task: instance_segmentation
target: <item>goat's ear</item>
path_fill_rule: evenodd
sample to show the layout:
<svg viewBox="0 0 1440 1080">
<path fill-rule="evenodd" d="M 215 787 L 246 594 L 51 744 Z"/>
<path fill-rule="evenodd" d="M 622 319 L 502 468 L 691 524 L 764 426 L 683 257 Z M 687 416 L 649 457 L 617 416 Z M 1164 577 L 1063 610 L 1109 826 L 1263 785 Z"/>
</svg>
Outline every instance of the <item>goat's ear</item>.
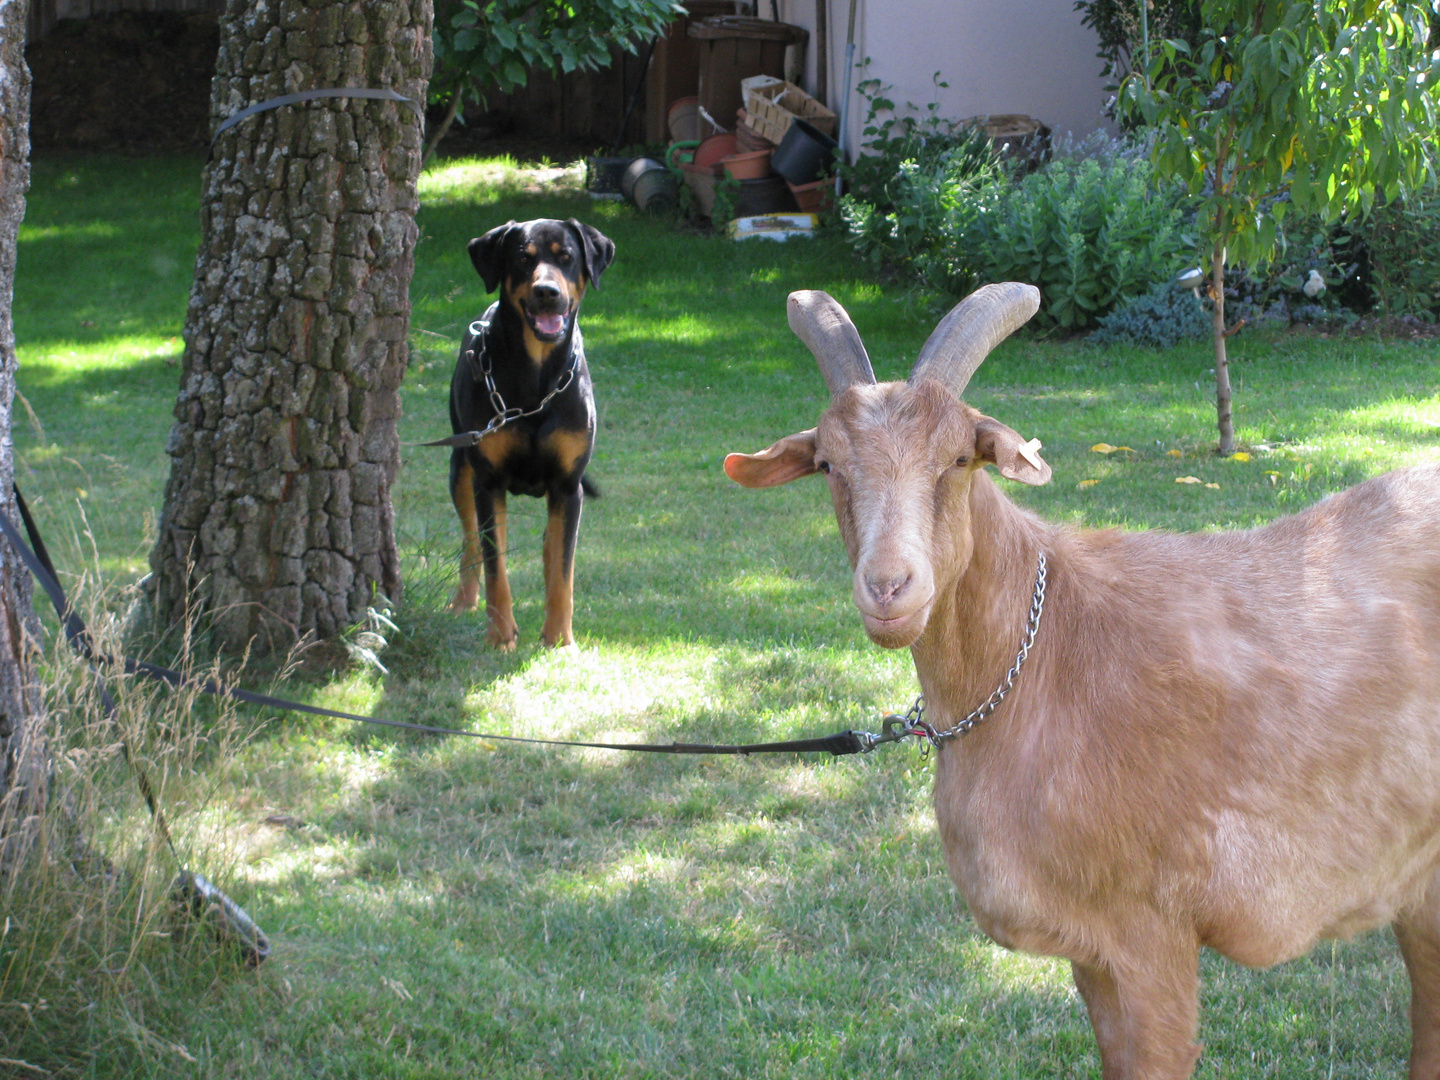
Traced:
<svg viewBox="0 0 1440 1080">
<path fill-rule="evenodd" d="M 757 454 L 729 454 L 724 461 L 724 470 L 731 479 L 745 487 L 760 488 L 780 485 L 816 472 L 815 457 L 815 428 L 785 438 Z"/>
<path fill-rule="evenodd" d="M 1033 486 L 1041 486 L 1051 479 L 1051 467 L 1039 456 L 1040 440 L 1025 440 L 1014 430 L 989 417 L 981 416 L 976 423 L 976 455 L 979 460 L 995 465 L 1002 476 Z"/>
</svg>

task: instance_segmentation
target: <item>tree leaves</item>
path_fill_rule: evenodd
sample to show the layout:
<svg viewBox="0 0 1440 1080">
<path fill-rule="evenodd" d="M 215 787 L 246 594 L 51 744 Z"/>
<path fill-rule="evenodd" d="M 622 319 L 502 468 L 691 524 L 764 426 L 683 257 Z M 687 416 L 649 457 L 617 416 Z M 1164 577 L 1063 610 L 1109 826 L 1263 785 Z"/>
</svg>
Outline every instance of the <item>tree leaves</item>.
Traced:
<svg viewBox="0 0 1440 1080">
<path fill-rule="evenodd" d="M 1122 86 L 1121 107 L 1159 129 L 1153 158 L 1159 169 L 1205 195 L 1201 223 L 1223 222 L 1227 234 L 1206 238 L 1204 246 L 1224 245 L 1234 262 L 1260 261 L 1273 254 L 1278 236 L 1268 215 L 1253 208 L 1286 193 L 1298 208 L 1331 217 L 1368 205 L 1377 190 L 1398 192 L 1417 183 L 1429 165 L 1440 76 L 1440 57 L 1426 50 L 1426 6 L 1420 3 L 1358 4 L 1335 0 L 1283 5 L 1250 0 L 1209 0 L 1202 6 L 1206 25 L 1192 60 L 1182 42 L 1165 42 L 1149 71 L 1150 87 L 1137 75 Z"/>
<path fill-rule="evenodd" d="M 446 101 L 459 94 L 482 99 L 488 89 L 506 92 L 525 85 L 531 68 L 539 66 L 555 71 L 593 70 L 606 64 L 614 47 L 635 53 L 639 43 L 657 36 L 684 10 L 678 0 L 588 0 L 580 5 L 557 0 L 489 0 L 484 4 L 465 0 L 449 20 L 437 20 L 434 33 L 435 75 L 430 84 L 431 101 Z"/>
</svg>

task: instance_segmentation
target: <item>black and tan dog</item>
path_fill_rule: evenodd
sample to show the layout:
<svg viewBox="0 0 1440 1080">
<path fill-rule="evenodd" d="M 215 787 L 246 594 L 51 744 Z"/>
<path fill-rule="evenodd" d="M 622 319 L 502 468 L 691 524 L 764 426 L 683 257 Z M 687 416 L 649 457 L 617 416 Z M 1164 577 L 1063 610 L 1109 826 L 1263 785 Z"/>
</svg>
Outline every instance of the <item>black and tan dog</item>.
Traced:
<svg viewBox="0 0 1440 1080">
<path fill-rule="evenodd" d="M 483 564 L 489 643 L 501 649 L 513 649 L 519 637 L 506 573 L 507 493 L 547 498 L 548 514 L 543 546 L 545 609 L 542 638 L 550 646 L 572 645 L 573 566 L 584 493 L 593 490 L 583 477 L 594 446 L 596 411 L 577 315 L 587 286 L 595 284 L 614 256 L 614 244 L 594 228 L 576 221 L 540 220 L 502 225 L 471 241 L 467 249 L 488 293 L 500 287 L 500 297 L 467 334 L 451 382 L 450 409 L 453 431 L 480 435 L 474 444 L 452 450 L 449 488 L 465 533 L 459 586 L 451 608 L 470 610 L 478 603 L 480 572 Z"/>
</svg>

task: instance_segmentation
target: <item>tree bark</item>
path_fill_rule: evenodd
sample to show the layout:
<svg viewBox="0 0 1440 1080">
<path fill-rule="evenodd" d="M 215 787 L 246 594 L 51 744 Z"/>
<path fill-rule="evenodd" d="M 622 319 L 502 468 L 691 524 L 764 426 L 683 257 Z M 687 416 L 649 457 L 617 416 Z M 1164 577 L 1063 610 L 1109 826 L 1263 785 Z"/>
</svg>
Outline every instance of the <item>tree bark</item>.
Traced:
<svg viewBox="0 0 1440 1080">
<path fill-rule="evenodd" d="M 46 757 L 42 738 L 43 704 L 32 666 L 34 620 L 31 576 L 7 544 L 0 543 L 0 871 L 13 862 L 33 838 L 35 823 L 46 796 Z M 30 76 L 23 55 L 28 3 L 24 0 L 0 0 L 0 510 L 13 521 L 19 521 L 13 494 L 13 445 L 10 432 L 17 368 L 12 308 L 19 225 L 23 219 L 29 178 L 29 135 Z"/>
<path fill-rule="evenodd" d="M 328 97 L 258 112 L 218 136 L 203 178 L 202 240 L 187 317 L 182 375 L 167 451 L 174 459 L 153 555 L 155 613 L 161 627 L 203 613 L 222 649 L 281 650 L 304 636 L 331 637 L 362 617 L 377 592 L 395 600 L 401 586 L 390 493 L 398 468 L 399 387 L 406 365 L 423 121 L 415 110 L 398 102 Z M 423 105 L 431 68 L 431 0 L 228 0 L 210 106 L 214 124 L 251 105 L 300 90 L 350 88 L 392 90 Z"/>
<path fill-rule="evenodd" d="M 1228 370 L 1227 335 L 1225 308 L 1225 246 L 1216 244 L 1211 255 L 1211 292 L 1213 299 L 1212 330 L 1213 334 L 1216 384 L 1217 423 L 1219 435 L 1219 455 L 1228 457 L 1234 453 L 1234 437 L 1232 411 L 1232 393 Z"/>
</svg>

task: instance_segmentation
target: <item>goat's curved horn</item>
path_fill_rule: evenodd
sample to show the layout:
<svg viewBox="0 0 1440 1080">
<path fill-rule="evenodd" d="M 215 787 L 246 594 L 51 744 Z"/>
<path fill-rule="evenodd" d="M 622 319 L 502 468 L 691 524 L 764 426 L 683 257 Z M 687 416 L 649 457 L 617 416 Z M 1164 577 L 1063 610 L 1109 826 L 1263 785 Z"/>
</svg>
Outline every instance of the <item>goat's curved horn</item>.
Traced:
<svg viewBox="0 0 1440 1080">
<path fill-rule="evenodd" d="M 970 379 L 991 350 L 1033 316 L 1039 308 L 1040 292 L 1033 285 L 1017 282 L 988 284 L 972 293 L 953 308 L 937 326 L 922 348 L 909 380 L 912 384 L 923 378 L 935 379 L 948 387 L 957 397 L 961 396 Z"/>
<path fill-rule="evenodd" d="M 792 330 L 807 346 L 815 357 L 832 397 L 837 397 L 850 386 L 857 383 L 874 384 L 876 380 L 866 351 L 859 334 L 844 308 L 832 297 L 823 291 L 805 290 L 790 293 L 787 305 L 788 323 Z"/>
</svg>

